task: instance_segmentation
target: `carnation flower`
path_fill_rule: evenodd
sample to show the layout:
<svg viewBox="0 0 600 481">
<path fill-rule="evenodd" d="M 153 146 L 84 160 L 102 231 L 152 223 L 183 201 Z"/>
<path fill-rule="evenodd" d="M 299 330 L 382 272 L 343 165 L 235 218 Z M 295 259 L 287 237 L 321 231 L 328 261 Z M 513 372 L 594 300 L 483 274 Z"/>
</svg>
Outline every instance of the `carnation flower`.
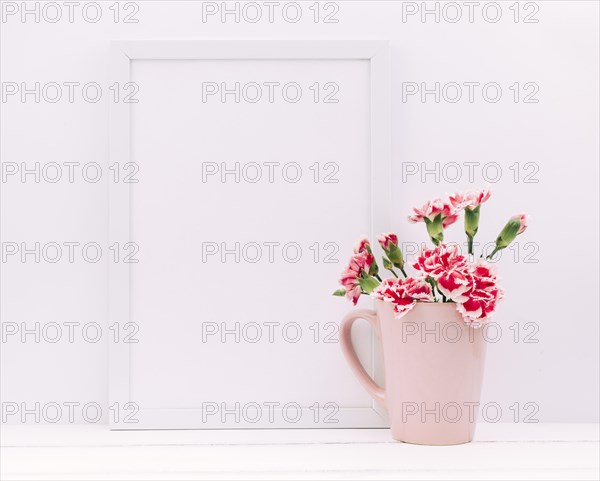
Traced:
<svg viewBox="0 0 600 481">
<path fill-rule="evenodd" d="M 422 279 L 408 278 L 404 280 L 398 279 L 385 279 L 373 292 L 371 297 L 393 304 L 398 319 L 411 310 L 418 300 L 425 301 L 432 301 L 432 295 L 431 286 Z"/>
<path fill-rule="evenodd" d="M 460 297 L 456 299 L 458 312 L 460 312 L 466 322 L 472 324 L 478 324 L 490 318 L 495 310 L 497 302 L 503 297 L 504 292 L 497 284 L 497 277 L 491 265 L 484 261 L 479 261 L 478 263 L 469 265 L 468 289 Z"/>
<path fill-rule="evenodd" d="M 491 192 L 488 188 L 476 191 L 470 191 L 463 193 L 456 193 L 449 196 L 450 202 L 455 209 L 460 210 L 465 208 L 474 209 L 485 202 L 491 197 Z"/>
<path fill-rule="evenodd" d="M 354 253 L 357 254 L 364 251 L 371 253 L 371 250 L 370 243 L 367 237 L 365 236 L 364 236 L 360 238 L 358 242 L 354 248 Z"/>
<path fill-rule="evenodd" d="M 459 218 L 456 210 L 452 204 L 445 202 L 440 198 L 426 202 L 422 208 L 413 208 L 414 214 L 408 217 L 409 221 L 413 223 L 421 222 L 425 222 L 427 230 L 433 243 L 437 246 L 443 241 L 443 230 L 453 224 Z"/>
<path fill-rule="evenodd" d="M 396 276 L 396 274 L 393 269 L 395 267 L 401 270 L 406 278 L 406 274 L 404 270 L 404 260 L 402 251 L 398 245 L 398 238 L 396 234 L 392 233 L 378 235 L 378 241 L 384 252 L 383 263 L 384 268 L 390 271 Z"/>
<path fill-rule="evenodd" d="M 445 228 L 451 225 L 456 221 L 458 217 L 453 206 L 449 202 L 444 202 L 440 197 L 426 202 L 420 209 L 416 208 L 413 208 L 414 214 L 408 217 L 409 221 L 413 223 L 423 222 L 427 219 L 433 222 L 438 215 L 441 215 L 443 227 Z"/>
<path fill-rule="evenodd" d="M 402 285 L 407 295 L 412 298 L 416 300 L 423 301 L 433 301 L 431 285 L 422 279 L 409 277 L 402 281 Z"/>
<path fill-rule="evenodd" d="M 498 236 L 496 240 L 496 245 L 493 251 L 486 259 L 491 259 L 499 251 L 507 247 L 514 241 L 516 237 L 525 231 L 528 225 L 528 216 L 524 212 L 511 217 Z"/>
<path fill-rule="evenodd" d="M 372 251 L 371 247 L 370 242 L 366 236 L 362 236 L 354 247 L 354 253 L 356 254 L 360 253 L 365 252 L 372 255 Z M 370 266 L 367 272 L 370 276 L 377 276 L 379 271 L 378 266 L 373 257 L 373 262 L 371 262 Z"/>
<path fill-rule="evenodd" d="M 490 190 L 486 189 L 476 191 L 471 191 L 464 193 L 456 193 L 450 196 L 449 199 L 454 208 L 459 211 L 464 209 L 465 218 L 464 222 L 465 232 L 467 236 L 468 244 L 468 253 L 473 255 L 473 241 L 478 229 L 481 205 L 489 199 L 491 195 Z"/>
<path fill-rule="evenodd" d="M 398 243 L 398 238 L 396 234 L 392 233 L 388 233 L 386 234 L 380 234 L 377 239 L 382 248 L 386 250 L 390 250 L 390 244 L 396 245 L 397 247 Z"/>
<path fill-rule="evenodd" d="M 427 277 L 433 278 L 437 283 L 438 288 L 443 295 L 450 299 L 454 300 L 468 289 L 468 263 L 466 258 L 458 253 L 458 246 L 448 246 L 443 244 L 431 250 L 424 250 L 418 258 L 413 267 L 421 272 Z"/>
<path fill-rule="evenodd" d="M 334 292 L 333 295 L 347 297 L 355 306 L 360 296 L 363 292 L 369 294 L 379 283 L 373 275 L 377 276 L 377 266 L 373 254 L 365 249 L 352 256 L 347 267 L 343 272 L 339 281 L 343 288 Z"/>
<path fill-rule="evenodd" d="M 362 288 L 360 283 L 360 279 L 362 276 L 367 275 L 374 261 L 374 256 L 366 251 L 362 251 L 353 255 L 350 260 L 347 268 L 342 274 L 339 282 L 345 290 L 345 295 L 355 306 L 362 292 Z"/>
<path fill-rule="evenodd" d="M 369 240 L 363 236 L 354 249 L 354 253 L 339 282 L 344 287 L 335 291 L 334 295 L 347 297 L 356 305 L 361 294 L 370 294 L 374 298 L 393 305 L 395 316 L 399 318 L 406 314 L 419 302 L 453 303 L 467 324 L 476 327 L 491 317 L 504 293 L 497 283 L 498 279 L 492 266 L 481 258 L 473 263 L 473 241 L 478 229 L 481 206 L 491 197 L 491 191 L 486 189 L 450 194 L 447 200 L 437 198 L 429 201 L 420 208 L 414 208 L 414 214 L 409 216 L 410 223 L 424 222 L 431 240 L 436 246 L 432 249 L 423 249 L 413 265 L 418 272 L 418 277 L 407 277 L 403 255 L 399 245 L 398 236 L 391 232 L 379 235 L 377 240 L 383 251 L 383 267 L 391 272 L 396 278 L 382 280 L 378 273 L 378 269 Z M 488 260 L 497 252 L 507 247 L 527 229 L 529 220 L 527 214 L 521 213 L 511 217 L 496 239 L 496 245 Z M 461 255 L 457 245 L 447 245 L 443 243 L 444 229 L 456 222 L 458 215 L 463 210 L 465 214 L 465 231 L 468 242 L 468 257 Z M 394 269 L 400 269 L 404 277 L 400 279 Z M 441 300 L 435 293 L 441 294 Z"/>
</svg>

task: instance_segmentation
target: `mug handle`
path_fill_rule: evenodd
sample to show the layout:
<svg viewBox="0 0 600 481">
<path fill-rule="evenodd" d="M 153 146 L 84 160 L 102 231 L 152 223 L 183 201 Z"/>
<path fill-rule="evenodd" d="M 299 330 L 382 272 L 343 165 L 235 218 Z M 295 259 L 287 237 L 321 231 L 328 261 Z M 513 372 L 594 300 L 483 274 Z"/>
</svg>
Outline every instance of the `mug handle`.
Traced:
<svg viewBox="0 0 600 481">
<path fill-rule="evenodd" d="M 340 329 L 340 344 L 344 355 L 351 369 L 361 384 L 376 402 L 377 401 L 385 407 L 385 390 L 381 387 L 369 376 L 360 362 L 353 346 L 351 336 L 351 329 L 354 322 L 358 319 L 364 319 L 368 321 L 375 333 L 379 334 L 379 327 L 375 310 L 360 309 L 345 316 L 341 322 Z"/>
</svg>

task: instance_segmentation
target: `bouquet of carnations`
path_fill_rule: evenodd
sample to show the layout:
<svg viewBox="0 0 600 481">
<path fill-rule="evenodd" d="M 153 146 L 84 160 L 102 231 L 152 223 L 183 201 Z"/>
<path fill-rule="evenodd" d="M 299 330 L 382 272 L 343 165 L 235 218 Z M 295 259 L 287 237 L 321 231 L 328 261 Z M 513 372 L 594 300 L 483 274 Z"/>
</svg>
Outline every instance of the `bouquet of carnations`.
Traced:
<svg viewBox="0 0 600 481">
<path fill-rule="evenodd" d="M 473 252 L 473 240 L 478 230 L 481 206 L 490 198 L 490 190 L 483 190 L 449 195 L 447 199 L 438 198 L 427 202 L 422 208 L 414 208 L 414 214 L 407 217 L 411 223 L 424 222 L 430 239 L 434 245 L 434 249 L 423 249 L 412 267 L 418 272 L 413 276 L 407 276 L 404 257 L 396 233 L 381 234 L 377 240 L 383 251 L 382 266 L 394 276 L 383 280 L 370 243 L 366 237 L 362 238 L 356 246 L 348 266 L 341 275 L 340 283 L 343 287 L 333 293 L 337 296 L 344 296 L 356 304 L 361 295 L 369 295 L 373 298 L 392 303 L 397 317 L 401 317 L 413 308 L 417 302 L 453 302 L 466 323 L 476 326 L 489 319 L 503 295 L 503 291 L 498 285 L 495 270 L 487 260 L 491 260 L 497 252 L 509 246 L 527 227 L 528 219 L 526 214 L 519 214 L 511 217 L 497 237 L 494 250 L 484 260 L 483 255 L 476 259 Z M 464 226 L 467 239 L 468 257 L 461 254 L 457 245 L 444 245 L 444 230 L 456 222 L 464 212 Z"/>
</svg>

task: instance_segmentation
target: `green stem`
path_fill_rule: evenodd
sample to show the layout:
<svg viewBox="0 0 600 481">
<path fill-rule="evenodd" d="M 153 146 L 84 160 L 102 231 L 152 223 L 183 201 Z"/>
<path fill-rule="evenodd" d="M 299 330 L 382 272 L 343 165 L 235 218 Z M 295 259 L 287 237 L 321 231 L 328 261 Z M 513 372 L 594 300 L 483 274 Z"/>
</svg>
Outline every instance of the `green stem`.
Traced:
<svg viewBox="0 0 600 481">
<path fill-rule="evenodd" d="M 469 236 L 468 237 L 468 254 L 473 255 L 473 237 Z"/>
<path fill-rule="evenodd" d="M 404 269 L 402 268 L 400 268 L 401 271 L 405 278 L 406 278 L 408 277 Z"/>
<path fill-rule="evenodd" d="M 387 269 L 395 276 L 393 277 L 398 278 L 398 276 L 393 269 Z"/>
<path fill-rule="evenodd" d="M 431 285 L 432 289 L 432 295 L 434 299 L 434 302 L 437 302 L 437 298 L 435 292 L 436 291 L 435 286 L 435 281 L 431 278 L 430 277 L 426 279 L 426 283 L 427 282 Z"/>
<path fill-rule="evenodd" d="M 382 282 L 382 278 L 377 274 L 374 274 L 374 277 L 381 282 Z"/>
<path fill-rule="evenodd" d="M 498 247 L 495 247 L 495 248 L 492 253 L 488 256 L 487 257 L 486 259 L 491 260 L 496 253 L 500 250 Z"/>
</svg>

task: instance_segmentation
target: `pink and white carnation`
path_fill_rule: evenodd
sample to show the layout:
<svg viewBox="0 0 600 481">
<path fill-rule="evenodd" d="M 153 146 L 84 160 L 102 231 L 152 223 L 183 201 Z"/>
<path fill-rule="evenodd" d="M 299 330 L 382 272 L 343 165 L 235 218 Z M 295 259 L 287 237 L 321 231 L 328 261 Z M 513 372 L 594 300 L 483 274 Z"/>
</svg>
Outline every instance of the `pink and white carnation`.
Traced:
<svg viewBox="0 0 600 481">
<path fill-rule="evenodd" d="M 390 244 L 398 245 L 398 238 L 396 234 L 392 233 L 388 233 L 386 234 L 380 234 L 377 239 L 379 243 L 383 249 L 390 250 Z"/>
<path fill-rule="evenodd" d="M 354 253 L 357 254 L 364 251 L 369 252 L 371 252 L 370 247 L 370 243 L 367 237 L 365 236 L 364 236 L 360 238 L 358 242 L 354 248 Z"/>
<path fill-rule="evenodd" d="M 463 193 L 456 193 L 449 196 L 450 203 L 455 209 L 459 211 L 466 208 L 474 209 L 485 202 L 489 199 L 491 195 L 491 191 L 488 189 L 483 189 L 481 190 L 471 191 Z"/>
<path fill-rule="evenodd" d="M 477 325 L 490 318 L 494 312 L 498 301 L 503 297 L 504 292 L 497 284 L 498 279 L 492 266 L 485 261 L 480 261 L 469 266 L 468 288 L 459 298 L 455 299 L 457 305 L 457 309 L 461 314 L 466 323 Z"/>
<path fill-rule="evenodd" d="M 360 296 L 362 293 L 362 289 L 359 282 L 359 278 L 363 273 L 368 273 L 372 263 L 374 262 L 374 255 L 366 251 L 362 251 L 353 255 L 350 260 L 348 266 L 342 274 L 339 282 L 344 288 L 346 292 L 344 295 L 356 305 Z"/>
<path fill-rule="evenodd" d="M 427 250 L 423 250 L 413 267 L 422 273 L 427 277 L 431 277 L 435 280 L 441 293 L 449 299 L 455 300 L 468 289 L 468 263 L 467 258 L 459 253 L 457 246 L 449 246 L 443 244 L 433 249 Z"/>
<path fill-rule="evenodd" d="M 404 280 L 398 279 L 386 279 L 373 291 L 372 296 L 376 299 L 393 304 L 397 319 L 401 317 L 411 310 L 415 305 L 417 301 L 433 301 L 431 287 L 428 283 L 421 279 L 408 278 Z"/>
<path fill-rule="evenodd" d="M 407 295 L 412 298 L 416 300 L 421 301 L 432 302 L 433 300 L 431 285 L 422 279 L 409 277 L 402 281 L 402 285 Z"/>
<path fill-rule="evenodd" d="M 504 296 L 504 292 L 498 285 L 498 279 L 493 266 L 481 257 L 475 261 L 474 238 L 478 231 L 481 205 L 489 200 L 491 193 L 488 188 L 449 195 L 447 199 L 437 198 L 429 201 L 420 208 L 413 208 L 414 213 L 408 217 L 411 223 L 423 222 L 434 248 L 422 250 L 413 265 L 417 272 L 417 276 L 409 277 L 404 268 L 405 262 L 402 251 L 398 244 L 398 236 L 392 232 L 382 234 L 376 238 L 383 252 L 383 267 L 395 276 L 390 279 L 381 279 L 372 247 L 366 237 L 361 238 L 339 283 L 345 288 L 336 290 L 333 295 L 346 297 L 356 304 L 361 294 L 370 294 L 373 298 L 391 304 L 398 319 L 413 309 L 417 302 L 452 303 L 470 327 L 479 327 L 494 314 L 497 304 Z M 522 233 L 528 228 L 529 218 L 524 212 L 512 216 L 497 236 L 494 249 L 486 258 L 491 260 L 496 253 L 506 248 Z M 461 254 L 458 245 L 444 245 L 444 229 L 456 222 L 459 214 L 464 214 L 464 231 L 467 237 L 468 257 Z"/>
<path fill-rule="evenodd" d="M 420 208 L 413 208 L 414 214 L 409 216 L 408 220 L 413 223 L 424 222 L 426 218 L 432 222 L 438 214 L 442 215 L 442 221 L 443 229 L 455 223 L 458 218 L 458 213 L 452 204 L 444 201 L 440 198 L 436 198 L 436 199 L 428 201 Z"/>
</svg>

